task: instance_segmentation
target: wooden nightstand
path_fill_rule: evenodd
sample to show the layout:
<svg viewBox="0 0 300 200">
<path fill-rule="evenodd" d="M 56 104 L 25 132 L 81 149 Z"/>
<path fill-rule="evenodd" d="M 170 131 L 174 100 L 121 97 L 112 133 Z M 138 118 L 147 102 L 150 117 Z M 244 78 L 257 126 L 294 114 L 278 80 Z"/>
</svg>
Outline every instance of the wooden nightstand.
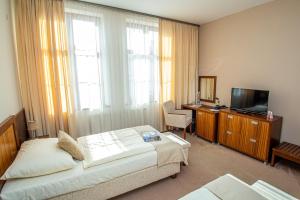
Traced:
<svg viewBox="0 0 300 200">
<path fill-rule="evenodd" d="M 216 110 L 212 110 L 212 107 L 206 106 L 202 106 L 198 108 L 196 112 L 196 134 L 201 137 L 211 142 L 216 142 L 217 136 L 218 113 L 218 111 Z"/>
</svg>

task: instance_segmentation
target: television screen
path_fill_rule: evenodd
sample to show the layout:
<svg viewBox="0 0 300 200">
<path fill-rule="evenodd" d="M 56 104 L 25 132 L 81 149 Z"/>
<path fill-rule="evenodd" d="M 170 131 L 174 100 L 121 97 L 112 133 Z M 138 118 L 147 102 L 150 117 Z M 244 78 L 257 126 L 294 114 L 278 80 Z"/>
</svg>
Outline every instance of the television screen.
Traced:
<svg viewBox="0 0 300 200">
<path fill-rule="evenodd" d="M 236 88 L 232 88 L 231 97 L 231 104 L 230 108 L 239 112 L 245 113 L 266 114 L 268 110 L 268 101 L 269 91 L 259 90 L 246 89 Z"/>
</svg>

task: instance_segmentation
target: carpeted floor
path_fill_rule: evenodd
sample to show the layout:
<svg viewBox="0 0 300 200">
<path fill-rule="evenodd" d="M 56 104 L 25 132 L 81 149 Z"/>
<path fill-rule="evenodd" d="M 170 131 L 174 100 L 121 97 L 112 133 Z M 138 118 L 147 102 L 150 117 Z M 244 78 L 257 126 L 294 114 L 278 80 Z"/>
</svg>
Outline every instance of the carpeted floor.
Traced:
<svg viewBox="0 0 300 200">
<path fill-rule="evenodd" d="M 294 164 L 286 161 L 282 161 L 276 164 L 275 167 L 272 167 L 252 158 L 217 144 L 212 144 L 197 137 L 188 135 L 187 139 L 192 145 L 192 146 L 189 152 L 189 165 L 187 166 L 181 167 L 181 171 L 178 175 L 176 179 L 167 178 L 135 190 L 114 198 L 115 200 L 126 199 L 152 200 L 153 199 L 160 200 L 177 199 L 218 177 L 227 173 L 233 174 L 233 175 L 250 184 L 254 183 L 256 180 L 261 179 L 289 193 L 298 198 L 300 198 L 300 165 Z"/>
</svg>

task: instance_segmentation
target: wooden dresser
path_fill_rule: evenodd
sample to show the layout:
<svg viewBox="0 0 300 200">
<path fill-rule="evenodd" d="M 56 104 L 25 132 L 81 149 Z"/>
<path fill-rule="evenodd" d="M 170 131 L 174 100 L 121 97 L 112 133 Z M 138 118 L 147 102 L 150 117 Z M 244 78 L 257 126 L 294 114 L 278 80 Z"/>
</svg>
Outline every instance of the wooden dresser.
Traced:
<svg viewBox="0 0 300 200">
<path fill-rule="evenodd" d="M 265 116 L 253 115 L 241 114 L 227 109 L 219 111 L 218 132 L 218 142 L 221 144 L 246 154 L 260 160 L 267 162 L 269 158 L 271 152 L 271 148 L 279 144 L 280 140 L 282 121 L 282 117 L 274 116 L 273 120 L 267 120 Z"/>
<path fill-rule="evenodd" d="M 201 137 L 207 140 L 212 142 L 216 142 L 217 137 L 216 135 L 217 133 L 218 111 L 212 111 L 211 108 L 213 107 L 206 106 L 202 106 L 198 108 L 196 112 L 196 134 Z"/>
</svg>

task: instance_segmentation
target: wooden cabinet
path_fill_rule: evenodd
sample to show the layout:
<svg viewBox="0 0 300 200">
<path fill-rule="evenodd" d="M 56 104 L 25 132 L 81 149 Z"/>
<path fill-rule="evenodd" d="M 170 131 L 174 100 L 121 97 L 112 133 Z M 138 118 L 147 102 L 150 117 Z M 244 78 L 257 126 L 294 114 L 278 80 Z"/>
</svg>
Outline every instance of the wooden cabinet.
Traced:
<svg viewBox="0 0 300 200">
<path fill-rule="evenodd" d="M 241 131 L 241 145 L 240 150 L 245 153 L 250 155 L 256 157 L 261 160 L 267 160 L 268 156 L 268 148 L 269 132 L 270 128 L 271 130 L 270 123 L 257 120 L 253 119 L 243 118 Z"/>
<path fill-rule="evenodd" d="M 196 114 L 196 134 L 199 136 L 212 142 L 214 142 L 216 141 L 217 123 L 217 119 L 218 113 L 214 111 L 210 110 L 210 108 L 208 107 L 201 107 L 197 109 Z"/>
<path fill-rule="evenodd" d="M 241 122 L 240 124 L 241 118 L 238 116 L 229 114 L 221 112 L 219 120 L 220 120 L 224 123 L 220 124 L 219 131 L 220 136 L 219 143 L 225 144 L 233 148 L 237 148 L 239 147 L 240 135 L 240 128 Z M 222 142 L 220 142 L 221 139 Z"/>
<path fill-rule="evenodd" d="M 271 147 L 279 143 L 281 131 L 282 117 L 275 116 L 273 120 L 267 120 L 266 117 L 260 116 L 240 114 L 233 111 L 227 110 L 222 110 L 219 114 L 219 118 L 218 135 L 219 143 L 232 148 L 239 151 L 263 161 L 267 161 L 270 153 Z"/>
</svg>

